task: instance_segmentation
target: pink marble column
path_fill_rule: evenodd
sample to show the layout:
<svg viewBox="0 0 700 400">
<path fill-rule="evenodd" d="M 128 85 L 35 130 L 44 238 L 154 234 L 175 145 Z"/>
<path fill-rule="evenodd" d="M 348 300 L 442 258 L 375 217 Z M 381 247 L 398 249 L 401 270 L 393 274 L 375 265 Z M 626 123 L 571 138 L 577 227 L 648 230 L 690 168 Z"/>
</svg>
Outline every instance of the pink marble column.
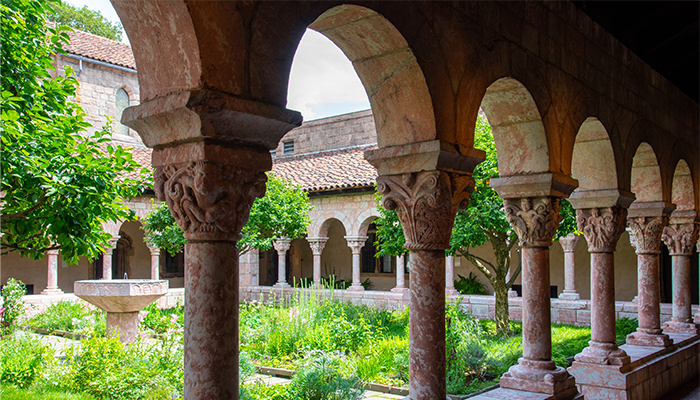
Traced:
<svg viewBox="0 0 700 400">
<path fill-rule="evenodd" d="M 591 259 L 591 340 L 586 348 L 579 354 L 574 357 L 576 361 L 582 363 L 610 365 L 622 365 L 629 364 L 630 358 L 625 351 L 617 347 L 616 338 L 614 254 L 620 235 L 624 232 L 627 215 L 627 209 L 620 206 L 584 209 L 577 210 L 577 219 L 578 229 L 583 232 L 587 241 Z M 578 369 L 579 365 L 574 365 L 573 370 Z"/>
<path fill-rule="evenodd" d="M 409 289 L 405 287 L 405 278 L 404 259 L 405 255 L 403 254 L 396 257 L 396 286 L 390 290 L 393 292 L 398 293 L 402 293 Z"/>
<path fill-rule="evenodd" d="M 446 280 L 445 295 L 458 295 L 459 293 L 454 286 L 454 256 L 446 256 L 445 263 L 446 276 Z"/>
<path fill-rule="evenodd" d="M 692 320 L 692 308 L 690 274 L 690 259 L 692 255 L 693 247 L 697 240 L 698 232 L 698 223 L 693 219 L 680 224 L 676 223 L 665 227 L 662 239 L 668 248 L 672 259 L 673 314 L 672 320 L 663 324 L 664 333 L 677 333 L 698 335 L 698 326 Z M 673 212 L 672 218 L 677 213 Z"/>
<path fill-rule="evenodd" d="M 113 279 L 112 274 L 112 254 L 114 249 L 116 249 L 117 243 L 119 236 L 116 236 L 109 240 L 108 245 L 104 250 L 103 256 L 103 260 L 102 279 L 105 280 L 109 280 Z"/>
<path fill-rule="evenodd" d="M 291 245 L 291 239 L 283 237 L 276 240 L 273 245 L 278 254 L 278 280 L 274 287 L 283 288 L 287 288 L 292 287 L 287 283 L 286 276 L 286 252 L 290 249 Z"/>
<path fill-rule="evenodd" d="M 657 216 L 643 216 L 636 210 L 636 214 L 628 218 L 628 224 L 632 238 L 631 242 L 635 248 L 638 258 L 638 315 L 639 327 L 635 332 L 627 336 L 626 344 L 665 347 L 671 345 L 672 341 L 667 335 L 662 333 L 660 325 L 660 303 L 659 260 L 662 230 L 668 223 L 668 213 L 659 212 Z"/>
<path fill-rule="evenodd" d="M 466 207 L 473 182 L 472 176 L 465 174 L 452 174 L 440 171 L 428 171 L 399 175 L 379 176 L 376 189 L 383 197 L 383 206 L 389 210 L 396 210 L 403 229 L 406 241 L 405 247 L 411 251 L 411 276 L 409 338 L 409 400 L 446 399 L 445 318 L 445 251 L 449 247 L 449 241 L 456 212 L 459 207 Z"/>
<path fill-rule="evenodd" d="M 174 147 L 168 147 L 153 151 L 152 161 L 155 168 L 154 189 L 158 198 L 167 202 L 173 216 L 187 239 L 185 251 L 185 290 L 187 294 L 184 316 L 184 398 L 197 400 L 238 398 L 238 318 L 239 296 L 239 257 L 237 243 L 241 237 L 241 229 L 246 222 L 254 199 L 265 193 L 266 171 L 271 168 L 270 152 L 242 147 L 230 147 L 194 142 Z"/>
<path fill-rule="evenodd" d="M 43 295 L 59 295 L 64 293 L 58 286 L 58 274 L 59 250 L 46 250 L 47 266 L 47 287 L 40 293 Z"/>
<path fill-rule="evenodd" d="M 696 324 L 700 324 L 700 308 L 699 306 L 697 314 L 694 315 L 694 323 Z M 696 250 L 700 255 L 700 238 L 697 242 L 696 246 Z M 700 273 L 700 261 L 699 259 L 699 263 L 698 267 Z M 700 277 L 699 279 L 699 288 L 700 286 Z"/>
<path fill-rule="evenodd" d="M 576 300 L 580 299 L 580 295 L 576 292 L 575 285 L 575 249 L 580 237 L 572 233 L 564 237 L 560 238 L 559 242 L 563 249 L 565 258 L 564 262 L 565 272 L 565 288 L 559 296 L 559 299 L 566 300 Z"/>
<path fill-rule="evenodd" d="M 363 291 L 364 289 L 361 282 L 361 267 L 360 262 L 361 250 L 368 238 L 367 236 L 345 236 L 346 241 L 352 252 L 352 285 L 346 290 L 357 291 Z"/>
<path fill-rule="evenodd" d="M 156 280 L 160 279 L 159 276 L 160 258 L 159 260 L 160 252 L 160 248 L 152 246 L 148 246 L 151 256 L 151 264 L 150 273 L 151 279 Z"/>
<path fill-rule="evenodd" d="M 306 238 L 310 245 L 313 255 L 313 283 L 312 287 L 318 289 L 322 288 L 321 281 L 321 256 L 327 242 L 328 237 L 311 237 L 313 238 Z"/>
<path fill-rule="evenodd" d="M 507 198 L 503 201 L 507 220 L 519 236 L 522 249 L 523 323 L 523 357 L 501 377 L 500 383 L 502 388 L 512 389 L 549 394 L 558 399 L 572 399 L 578 394 L 574 380 L 564 368 L 556 366 L 551 357 L 551 324 L 549 248 L 552 244 L 552 239 L 561 220 L 559 212 L 560 198 L 548 196 L 542 197 Z"/>
</svg>

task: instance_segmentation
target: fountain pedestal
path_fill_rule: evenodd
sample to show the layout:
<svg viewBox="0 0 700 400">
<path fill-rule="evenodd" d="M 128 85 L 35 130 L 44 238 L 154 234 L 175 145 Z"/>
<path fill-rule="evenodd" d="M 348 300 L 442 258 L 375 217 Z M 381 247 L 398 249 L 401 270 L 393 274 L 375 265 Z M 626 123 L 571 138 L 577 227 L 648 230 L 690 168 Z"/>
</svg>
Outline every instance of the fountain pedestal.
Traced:
<svg viewBox="0 0 700 400">
<path fill-rule="evenodd" d="M 74 294 L 84 300 L 107 312 L 107 335 L 118 334 L 122 343 L 129 344 L 138 336 L 139 330 L 138 312 L 151 303 L 167 293 L 169 286 L 167 280 L 128 279 L 121 280 L 83 280 L 74 282 Z"/>
</svg>

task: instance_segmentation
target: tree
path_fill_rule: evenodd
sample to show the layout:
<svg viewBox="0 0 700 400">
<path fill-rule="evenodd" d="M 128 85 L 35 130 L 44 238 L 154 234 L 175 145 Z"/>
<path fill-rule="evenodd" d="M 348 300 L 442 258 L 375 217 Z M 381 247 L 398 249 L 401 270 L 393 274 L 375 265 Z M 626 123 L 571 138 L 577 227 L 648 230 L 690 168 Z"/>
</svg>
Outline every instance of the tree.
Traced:
<svg viewBox="0 0 700 400">
<path fill-rule="evenodd" d="M 80 256 L 98 257 L 112 236 L 102 230 L 103 222 L 134 219 L 134 213 L 124 205 L 124 200 L 139 194 L 147 182 L 148 172 L 140 167 L 127 150 L 111 144 L 109 126 L 88 137 L 81 135 L 89 125 L 80 106 L 69 100 L 75 96 L 78 83 L 71 69 L 67 66 L 63 76 L 52 77 L 49 70 L 55 70 L 52 57 L 63 52 L 62 45 L 67 42 L 68 36 L 61 27 L 46 27 L 47 2 L 38 0 L 2 0 L 1 121 L 3 150 L 0 155 L 3 176 L 1 184 L 2 206 L 2 237 L 0 244 L 3 254 L 13 251 L 37 259 L 42 258 L 45 251 L 60 248 L 64 261 L 75 264 Z"/>
<path fill-rule="evenodd" d="M 491 178 L 498 177 L 498 162 L 494 140 L 490 126 L 484 117 L 479 116 L 475 129 L 475 148 L 486 151 L 486 159 L 476 167 L 473 173 L 475 188 L 470 198 L 469 206 L 464 210 L 459 210 L 456 216 L 450 243 L 452 247 L 445 253 L 463 256 L 479 270 L 492 285 L 496 297 L 495 320 L 498 334 L 508 333 L 510 321 L 508 307 L 508 292 L 521 272 L 521 263 L 507 279 L 511 266 L 511 254 L 520 239 L 507 221 L 503 207 L 503 201 L 489 184 Z M 377 224 L 378 247 L 387 254 L 392 254 L 399 245 L 403 245 L 403 232 L 397 228 L 398 218 L 384 209 Z M 566 200 L 562 200 L 562 213 L 564 220 L 558 229 L 556 238 L 567 235 L 575 229 L 575 217 L 572 206 Z M 495 258 L 495 263 L 475 254 L 472 250 L 488 242 L 492 245 Z"/>
<path fill-rule="evenodd" d="M 80 8 L 75 7 L 61 0 L 59 0 L 52 5 L 51 9 L 47 15 L 48 20 L 60 24 L 79 30 L 87 32 L 117 41 L 121 41 L 123 28 L 120 22 L 113 23 L 108 20 L 98 11 L 91 10 L 84 6 Z"/>
<path fill-rule="evenodd" d="M 247 224 L 242 229 L 242 239 L 238 242 L 239 254 L 244 254 L 254 248 L 262 251 L 266 251 L 272 248 L 274 241 L 282 237 L 287 237 L 293 239 L 303 237 L 306 233 L 306 229 L 311 222 L 308 212 L 314 208 L 310 206 L 308 195 L 301 187 L 276 176 L 272 173 L 268 173 L 265 196 L 254 201 Z M 165 203 L 161 203 L 146 217 L 142 228 L 146 232 L 147 240 L 151 245 L 165 249 L 172 255 L 181 252 L 186 242 L 181 228 L 177 226 L 176 222 Z"/>
</svg>

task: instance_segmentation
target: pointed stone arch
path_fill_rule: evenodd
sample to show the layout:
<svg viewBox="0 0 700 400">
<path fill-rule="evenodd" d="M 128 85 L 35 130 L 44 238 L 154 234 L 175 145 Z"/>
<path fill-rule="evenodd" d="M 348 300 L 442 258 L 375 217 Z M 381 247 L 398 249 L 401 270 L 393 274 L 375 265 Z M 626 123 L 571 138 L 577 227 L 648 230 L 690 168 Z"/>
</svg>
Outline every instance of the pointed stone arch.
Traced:
<svg viewBox="0 0 700 400">
<path fill-rule="evenodd" d="M 642 142 L 638 147 L 632 160 L 631 175 L 631 190 L 636 196 L 636 202 L 647 202 L 664 201 L 664 196 L 660 170 L 658 160 L 655 152 L 651 145 L 646 142 Z"/>
<path fill-rule="evenodd" d="M 592 117 L 585 120 L 577 134 L 574 146 L 572 160 L 572 176 L 579 181 L 579 187 L 576 189 L 582 191 L 614 189 L 618 189 L 617 167 L 612 145 L 606 129 L 598 119 Z"/>
<path fill-rule="evenodd" d="M 698 210 L 695 200 L 695 190 L 690 169 L 685 159 L 680 159 L 677 164 L 674 172 L 672 184 L 672 202 L 677 206 L 676 211 L 681 211 Z"/>
</svg>

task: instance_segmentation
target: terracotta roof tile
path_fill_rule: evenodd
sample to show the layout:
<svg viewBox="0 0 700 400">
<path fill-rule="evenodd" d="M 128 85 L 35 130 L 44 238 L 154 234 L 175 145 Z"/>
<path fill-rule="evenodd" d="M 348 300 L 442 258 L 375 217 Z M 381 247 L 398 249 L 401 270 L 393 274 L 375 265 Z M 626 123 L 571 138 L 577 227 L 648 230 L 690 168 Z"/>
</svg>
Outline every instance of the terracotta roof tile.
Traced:
<svg viewBox="0 0 700 400">
<path fill-rule="evenodd" d="M 363 154 L 365 150 L 377 147 L 373 145 L 360 147 L 290 156 L 280 157 L 273 161 L 273 172 L 296 184 L 301 185 L 303 189 L 311 192 L 347 188 L 372 186 L 376 183 L 377 173 L 375 168 L 364 159 Z"/>
<path fill-rule="evenodd" d="M 70 39 L 70 43 L 63 48 L 68 53 L 73 54 L 129 68 L 136 69 L 136 66 L 132 50 L 129 45 L 86 32 L 76 30 L 72 32 L 68 32 Z"/>
</svg>

